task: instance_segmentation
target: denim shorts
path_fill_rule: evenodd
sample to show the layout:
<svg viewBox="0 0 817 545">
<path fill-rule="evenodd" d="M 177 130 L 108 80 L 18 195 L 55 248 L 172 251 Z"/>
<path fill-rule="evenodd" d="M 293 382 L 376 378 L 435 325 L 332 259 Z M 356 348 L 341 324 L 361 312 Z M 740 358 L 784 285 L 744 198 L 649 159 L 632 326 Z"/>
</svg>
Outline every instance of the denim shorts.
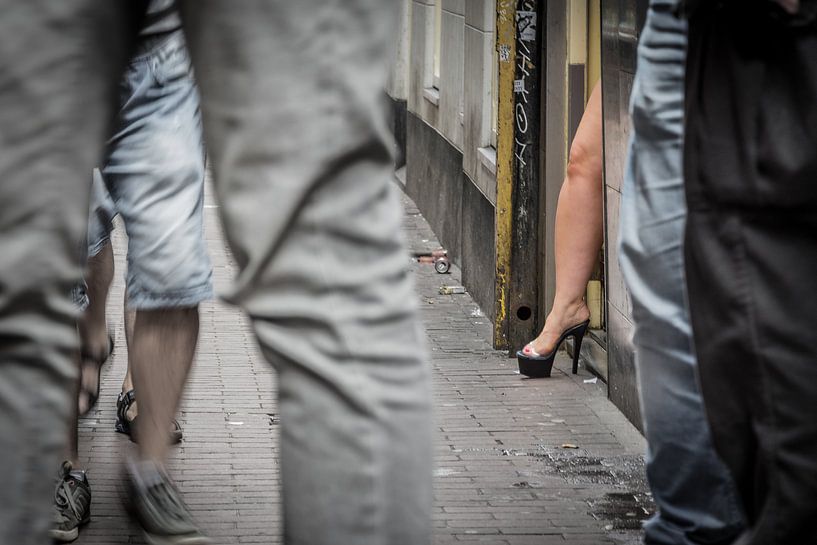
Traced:
<svg viewBox="0 0 817 545">
<path fill-rule="evenodd" d="M 115 216 L 121 216 L 128 238 L 126 283 L 129 308 L 144 310 L 194 306 L 212 297 L 212 273 L 203 230 L 203 215 L 205 164 L 198 96 L 183 35 L 180 30 L 148 52 L 133 59 L 127 68 L 121 84 L 121 105 L 113 137 L 109 140 L 105 165 L 94 171 L 88 231 L 88 256 L 94 256 L 109 242 Z"/>
</svg>

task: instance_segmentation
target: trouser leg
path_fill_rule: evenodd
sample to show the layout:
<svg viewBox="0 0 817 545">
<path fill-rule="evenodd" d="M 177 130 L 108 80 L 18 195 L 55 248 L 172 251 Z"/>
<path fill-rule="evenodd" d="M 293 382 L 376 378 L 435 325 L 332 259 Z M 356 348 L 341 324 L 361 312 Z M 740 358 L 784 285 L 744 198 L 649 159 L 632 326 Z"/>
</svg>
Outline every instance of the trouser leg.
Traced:
<svg viewBox="0 0 817 545">
<path fill-rule="evenodd" d="M 682 169 L 683 97 L 686 25 L 674 16 L 671 4 L 653 2 L 640 38 L 638 70 L 632 98 L 633 129 L 621 209 L 621 267 L 632 297 L 635 330 L 636 366 L 648 450 L 647 476 L 660 512 L 645 525 L 645 542 L 649 545 L 730 544 L 743 526 L 737 493 L 726 468 L 714 452 L 695 373 L 696 362 L 686 301 L 683 252 L 683 235 L 686 212 Z"/>
<path fill-rule="evenodd" d="M 766 10 L 771 3 L 749 3 L 740 11 L 713 2 L 690 20 L 690 42 L 687 85 L 685 160 L 686 192 L 690 210 L 686 236 L 686 260 L 692 321 L 700 367 L 701 384 L 716 448 L 735 477 L 747 514 L 749 529 L 736 543 L 757 545 L 817 542 L 814 520 L 817 512 L 817 360 L 812 328 L 817 318 L 812 291 L 817 273 L 817 158 L 817 106 L 817 65 L 813 62 L 817 33 L 815 25 L 794 25 L 779 16 L 770 17 Z"/>
<path fill-rule="evenodd" d="M 71 357 L 77 346 L 75 310 L 70 293 L 81 277 L 80 248 L 85 233 L 91 170 L 101 153 L 115 92 L 116 74 L 122 63 L 121 44 L 127 34 L 120 2 L 99 3 L 91 0 L 63 2 L 38 1 L 16 2 L 0 1 L 0 136 L 0 350 L 0 464 L 4 469 L 4 481 L 0 491 L 0 544 L 45 544 L 53 492 L 53 477 L 66 444 L 69 409 L 77 369 Z"/>
<path fill-rule="evenodd" d="M 687 236 L 690 303 L 700 362 L 701 384 L 717 449 L 736 478 L 748 514 L 750 529 L 737 543 L 743 545 L 817 543 L 817 530 L 812 523 L 817 515 L 817 409 L 817 352 L 811 342 L 816 315 L 808 290 L 817 275 L 817 225 L 813 212 L 777 214 L 767 211 L 752 213 L 720 209 L 691 213 Z"/>
<path fill-rule="evenodd" d="M 238 9 L 228 0 L 195 1 L 183 4 L 189 43 L 200 86 L 205 129 L 225 231 L 241 270 L 232 299 L 248 311 L 263 352 L 279 371 L 279 402 L 282 419 L 281 458 L 286 542 L 296 544 L 418 544 L 429 542 L 431 496 L 429 396 L 429 374 L 401 232 L 401 209 L 392 183 L 391 142 L 380 96 L 399 5 L 396 0 L 303 1 L 271 4 L 265 1 L 246 1 Z"/>
<path fill-rule="evenodd" d="M 621 264 L 632 297 L 635 328 L 636 367 L 648 449 L 646 474 L 659 511 L 645 526 L 645 542 L 651 545 L 721 544 L 730 544 L 742 528 L 743 520 L 734 484 L 724 464 L 717 456 L 713 447 L 695 372 L 696 363 L 686 302 L 682 244 L 684 223 L 683 188 L 680 172 L 680 141 L 656 144 L 636 141 L 630 147 L 631 158 L 623 193 Z M 656 165 L 674 165 L 673 172 L 661 171 Z"/>
</svg>

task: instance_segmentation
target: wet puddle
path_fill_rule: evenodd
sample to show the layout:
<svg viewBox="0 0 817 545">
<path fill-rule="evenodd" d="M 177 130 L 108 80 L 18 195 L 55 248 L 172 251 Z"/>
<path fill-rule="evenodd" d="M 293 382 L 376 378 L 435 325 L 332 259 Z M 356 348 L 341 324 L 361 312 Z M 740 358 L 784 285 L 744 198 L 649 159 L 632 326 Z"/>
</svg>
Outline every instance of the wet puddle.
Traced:
<svg viewBox="0 0 817 545">
<path fill-rule="evenodd" d="M 655 506 L 646 481 L 644 462 L 641 456 L 619 456 L 604 458 L 586 455 L 583 450 L 553 449 L 543 447 L 535 451 L 528 451 L 502 448 L 490 449 L 463 449 L 467 451 L 492 451 L 501 456 L 517 456 L 534 458 L 542 461 L 544 473 L 557 474 L 569 483 L 580 484 L 596 484 L 607 492 L 587 499 L 589 514 L 604 524 L 607 531 L 640 530 L 643 522 L 655 513 Z M 534 488 L 528 481 L 521 481 L 511 485 L 517 488 Z"/>
<path fill-rule="evenodd" d="M 546 470 L 555 472 L 571 483 L 597 484 L 606 489 L 613 489 L 600 496 L 588 499 L 589 514 L 605 524 L 605 530 L 639 530 L 644 520 L 648 519 L 655 511 L 655 506 L 646 481 L 644 462 L 641 456 L 622 456 L 603 458 L 584 455 L 579 451 L 574 454 L 569 454 L 558 451 L 546 453 L 550 461 Z"/>
</svg>

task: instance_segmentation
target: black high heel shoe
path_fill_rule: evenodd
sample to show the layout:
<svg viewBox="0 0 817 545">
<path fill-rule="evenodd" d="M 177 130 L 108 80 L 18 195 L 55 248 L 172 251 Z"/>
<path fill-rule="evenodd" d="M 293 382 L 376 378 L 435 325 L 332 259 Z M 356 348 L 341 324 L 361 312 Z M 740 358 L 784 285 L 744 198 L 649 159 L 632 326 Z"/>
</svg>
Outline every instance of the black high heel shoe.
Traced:
<svg viewBox="0 0 817 545">
<path fill-rule="evenodd" d="M 581 346 L 583 338 L 589 326 L 589 319 L 564 331 L 559 338 L 556 343 L 553 350 L 548 355 L 537 355 L 539 354 L 527 355 L 521 350 L 517 352 L 519 370 L 522 375 L 533 378 L 539 378 L 550 377 L 555 357 L 555 356 L 561 345 L 568 337 L 573 337 L 574 343 L 573 365 L 572 370 L 573 374 L 577 374 Z"/>
</svg>

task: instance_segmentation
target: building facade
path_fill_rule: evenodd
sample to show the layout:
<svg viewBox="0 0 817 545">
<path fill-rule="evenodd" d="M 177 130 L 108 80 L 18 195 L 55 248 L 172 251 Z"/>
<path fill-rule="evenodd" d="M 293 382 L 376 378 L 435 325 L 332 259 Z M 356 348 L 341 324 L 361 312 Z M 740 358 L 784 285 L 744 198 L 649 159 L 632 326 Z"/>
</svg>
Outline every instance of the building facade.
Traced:
<svg viewBox="0 0 817 545">
<path fill-rule="evenodd" d="M 646 0 L 404 0 L 403 26 L 388 88 L 394 110 L 395 128 L 404 170 L 400 179 L 461 271 L 463 283 L 495 325 L 494 346 L 513 352 L 543 326 L 555 290 L 553 239 L 556 203 L 565 173 L 570 143 L 592 88 L 601 77 L 603 91 L 605 171 L 605 246 L 586 294 L 593 316 L 591 341 L 582 346 L 582 360 L 607 382 L 610 397 L 637 426 L 640 420 L 633 362 L 631 307 L 615 256 L 621 183 L 629 128 L 628 102 L 635 66 L 637 37 L 646 9 Z"/>
</svg>

